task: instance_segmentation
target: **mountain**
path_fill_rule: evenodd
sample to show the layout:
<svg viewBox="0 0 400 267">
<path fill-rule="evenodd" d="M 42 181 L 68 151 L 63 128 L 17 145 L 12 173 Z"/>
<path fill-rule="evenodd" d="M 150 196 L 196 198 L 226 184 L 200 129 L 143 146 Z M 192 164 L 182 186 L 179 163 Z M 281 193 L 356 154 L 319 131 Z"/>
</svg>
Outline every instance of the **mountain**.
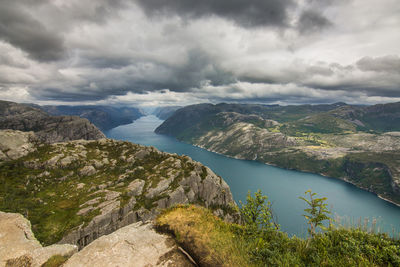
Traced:
<svg viewBox="0 0 400 267">
<path fill-rule="evenodd" d="M 381 104 L 371 106 L 363 107 L 353 107 L 349 106 L 337 109 L 332 111 L 331 114 L 335 116 L 349 121 L 358 126 L 360 130 L 370 130 L 380 132 L 400 131 L 400 102 L 395 103 Z"/>
<path fill-rule="evenodd" d="M 179 106 L 166 106 L 164 107 L 159 107 L 155 109 L 152 113 L 152 115 L 154 115 L 161 119 L 161 120 L 165 120 L 172 116 L 175 112 L 177 110 L 183 107 Z"/>
<path fill-rule="evenodd" d="M 131 123 L 135 120 L 139 118 L 143 115 L 142 111 L 137 108 L 129 107 L 122 107 L 100 106 L 96 105 L 78 106 L 65 106 L 67 105 L 53 106 L 48 105 L 46 106 L 39 106 L 39 108 L 43 110 L 52 115 L 72 115 L 77 116 L 88 119 L 92 123 L 103 131 L 105 131 L 118 126 Z"/>
<path fill-rule="evenodd" d="M 352 106 L 341 103 L 336 103 L 329 105 L 271 106 L 253 105 L 225 104 L 212 105 L 208 104 L 192 105 L 178 110 L 154 131 L 159 134 L 167 134 L 185 142 L 193 144 L 215 152 L 242 159 L 254 160 L 286 168 L 317 173 L 342 179 L 375 193 L 384 198 L 400 204 L 400 135 L 398 122 L 400 118 L 400 103 L 369 106 Z"/>
<path fill-rule="evenodd" d="M 81 139 L 90 140 L 104 138 L 104 134 L 95 126 L 88 121 L 87 119 L 74 116 L 53 116 L 37 108 L 28 105 L 5 101 L 0 101 L 0 129 L 10 129 L 24 131 L 24 132 L 33 131 L 38 139 L 51 143 L 58 142 Z"/>
<path fill-rule="evenodd" d="M 337 103 L 329 105 L 311 105 L 289 106 L 283 106 L 275 105 L 271 106 L 265 105 L 239 104 L 228 104 L 222 103 L 217 105 L 209 104 L 200 104 L 188 106 L 177 110 L 172 116 L 156 129 L 156 133 L 164 134 L 174 136 L 179 139 L 184 140 L 201 135 L 209 128 L 219 127 L 218 124 L 219 120 L 215 116 L 223 112 L 231 112 L 244 115 L 257 115 L 260 119 L 273 120 L 282 123 L 294 121 L 310 115 L 333 110 L 347 104 L 341 103 Z"/>
</svg>

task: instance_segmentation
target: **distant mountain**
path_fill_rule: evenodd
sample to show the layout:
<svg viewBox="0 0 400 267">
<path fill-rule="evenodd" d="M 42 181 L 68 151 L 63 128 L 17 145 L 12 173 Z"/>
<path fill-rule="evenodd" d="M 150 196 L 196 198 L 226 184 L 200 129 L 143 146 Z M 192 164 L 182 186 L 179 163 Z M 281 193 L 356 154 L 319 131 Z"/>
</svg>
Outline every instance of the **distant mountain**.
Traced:
<svg viewBox="0 0 400 267">
<path fill-rule="evenodd" d="M 43 110 L 53 115 L 72 115 L 81 117 L 87 119 L 99 128 L 104 131 L 122 125 L 131 123 L 135 120 L 139 118 L 144 115 L 138 108 L 128 107 L 122 107 L 100 106 L 95 105 L 79 106 L 65 106 L 67 105 L 53 106 L 48 105 L 46 106 L 38 106 Z"/>
<path fill-rule="evenodd" d="M 82 139 L 89 140 L 104 138 L 104 134 L 95 126 L 86 119 L 75 116 L 53 116 L 40 109 L 31 106 L 26 104 L 21 104 L 5 101 L 0 101 L 0 129 L 9 129 L 23 131 L 33 131 L 40 140 L 50 143 Z"/>
<path fill-rule="evenodd" d="M 258 161 L 286 168 L 323 174 L 327 176 L 341 178 L 360 187 L 373 192 L 387 199 L 400 203 L 400 102 L 387 104 L 370 106 L 356 106 L 339 103 L 324 105 L 276 106 L 228 104 L 203 104 L 188 106 L 178 110 L 154 131 L 158 133 L 173 136 L 182 141 L 202 147 L 209 150 L 237 158 Z"/>
<path fill-rule="evenodd" d="M 400 131 L 400 101 L 395 103 L 381 104 L 370 106 L 359 107 L 349 106 L 345 106 L 332 111 L 331 114 L 337 117 L 345 119 L 359 126 L 359 130 L 371 130 L 381 132 Z"/>
<path fill-rule="evenodd" d="M 152 113 L 154 115 L 163 120 L 165 120 L 172 116 L 175 112 L 177 110 L 183 107 L 181 106 L 167 106 L 165 107 L 159 107 L 155 109 Z"/>
<path fill-rule="evenodd" d="M 256 115 L 263 119 L 274 120 L 280 123 L 291 122 L 316 114 L 333 110 L 346 105 L 345 103 L 338 103 L 326 105 L 304 105 L 282 106 L 276 105 L 270 106 L 264 105 L 242 104 L 230 104 L 222 103 L 217 105 L 209 104 L 200 104 L 187 106 L 176 111 L 174 114 L 155 130 L 156 133 L 170 135 L 184 140 L 201 135 L 209 129 L 217 126 L 218 120 L 215 116 L 222 112 L 232 112 L 245 115 Z"/>
</svg>

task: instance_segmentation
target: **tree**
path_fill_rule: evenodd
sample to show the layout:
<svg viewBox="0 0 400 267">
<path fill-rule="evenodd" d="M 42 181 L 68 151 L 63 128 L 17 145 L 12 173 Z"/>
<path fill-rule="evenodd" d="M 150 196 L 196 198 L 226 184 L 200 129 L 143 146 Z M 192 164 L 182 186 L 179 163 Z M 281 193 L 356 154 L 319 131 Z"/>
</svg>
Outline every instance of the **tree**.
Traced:
<svg viewBox="0 0 400 267">
<path fill-rule="evenodd" d="M 306 199 L 305 197 L 298 197 L 303 200 L 308 204 L 310 208 L 303 209 L 307 214 L 302 215 L 307 219 L 310 226 L 309 232 L 311 236 L 315 236 L 316 228 L 319 227 L 323 230 L 326 230 L 326 228 L 323 224 L 323 221 L 328 220 L 331 222 L 331 218 L 327 215 L 331 213 L 327 208 L 328 204 L 324 203 L 327 199 L 326 197 L 320 198 L 313 198 L 318 194 L 312 192 L 310 189 L 305 192 L 306 197 L 308 193 L 310 199 Z"/>
<path fill-rule="evenodd" d="M 253 230 L 259 230 L 257 229 L 264 230 L 279 229 L 279 225 L 275 222 L 274 217 L 272 211 L 272 205 L 270 201 L 267 201 L 268 197 L 267 196 L 263 196 L 261 190 L 254 193 L 254 198 L 249 191 L 246 198 L 246 204 L 244 204 L 240 201 L 241 206 L 240 211 L 242 221 L 245 225 Z"/>
</svg>

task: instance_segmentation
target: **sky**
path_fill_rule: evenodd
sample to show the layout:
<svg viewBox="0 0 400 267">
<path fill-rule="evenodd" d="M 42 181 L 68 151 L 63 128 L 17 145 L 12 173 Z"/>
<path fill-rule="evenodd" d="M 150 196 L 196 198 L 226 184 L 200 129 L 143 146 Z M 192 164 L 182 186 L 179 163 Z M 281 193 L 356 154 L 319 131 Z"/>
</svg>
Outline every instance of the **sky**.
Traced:
<svg viewBox="0 0 400 267">
<path fill-rule="evenodd" d="M 400 3 L 396 0 L 122 0 L 0 0 L 0 99 L 18 102 L 28 102 L 40 104 L 90 104 L 147 106 L 184 105 L 207 102 L 216 103 L 222 102 L 280 104 L 326 103 L 343 102 L 354 104 L 374 104 L 400 101 Z"/>
</svg>

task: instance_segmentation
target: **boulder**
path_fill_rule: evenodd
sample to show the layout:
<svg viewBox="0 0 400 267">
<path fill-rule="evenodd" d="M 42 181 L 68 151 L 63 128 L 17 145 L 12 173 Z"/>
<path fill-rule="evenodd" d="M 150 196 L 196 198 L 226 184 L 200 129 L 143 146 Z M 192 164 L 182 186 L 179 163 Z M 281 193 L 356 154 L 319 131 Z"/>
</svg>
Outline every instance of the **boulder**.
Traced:
<svg viewBox="0 0 400 267">
<path fill-rule="evenodd" d="M 96 173 L 96 169 L 92 166 L 90 165 L 86 165 L 88 166 L 84 166 L 81 170 L 80 168 L 79 173 L 81 176 L 88 176 L 92 175 Z"/>
<path fill-rule="evenodd" d="M 151 224 L 135 223 L 117 230 L 111 234 L 102 236 L 87 246 L 67 260 L 63 267 L 79 267 L 94 266 L 98 267 L 119 266 L 129 267 L 140 266 L 195 266 L 189 258 L 182 251 L 171 237 L 156 232 Z"/>
<path fill-rule="evenodd" d="M 15 159 L 26 155 L 31 152 L 35 150 L 34 144 L 31 142 L 34 140 L 35 136 L 33 132 L 25 132 L 10 130 L 0 130 L 0 160 L 4 160 Z"/>
</svg>

